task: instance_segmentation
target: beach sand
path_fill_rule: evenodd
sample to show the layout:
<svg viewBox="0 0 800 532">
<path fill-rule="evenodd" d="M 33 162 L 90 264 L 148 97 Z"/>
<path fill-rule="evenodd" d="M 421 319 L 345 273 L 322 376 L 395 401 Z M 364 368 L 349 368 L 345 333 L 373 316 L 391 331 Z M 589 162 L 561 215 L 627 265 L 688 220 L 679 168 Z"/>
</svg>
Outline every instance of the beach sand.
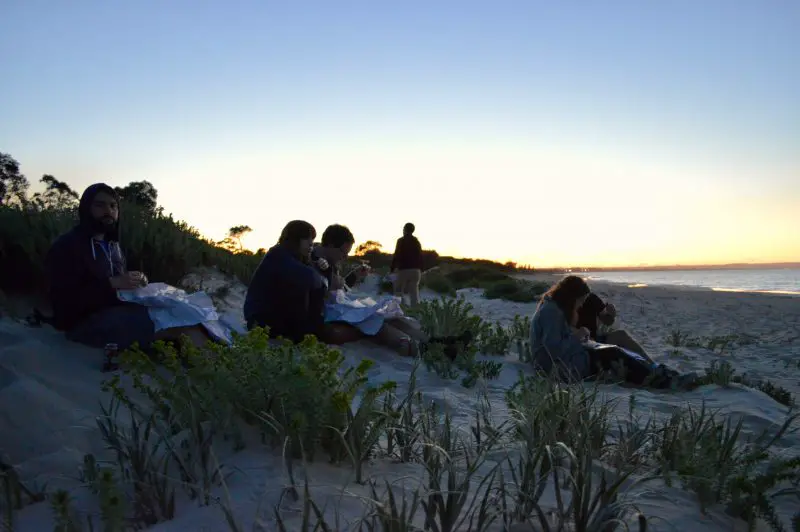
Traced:
<svg viewBox="0 0 800 532">
<path fill-rule="evenodd" d="M 16 466 L 23 480 L 51 489 L 68 488 L 75 494 L 75 505 L 82 511 L 97 513 L 96 498 L 78 485 L 78 471 L 85 453 L 106 456 L 94 419 L 107 397 L 99 388 L 108 375 L 100 372 L 101 353 L 69 343 L 50 328 L 31 328 L 7 317 L 0 320 L 0 451 L 5 461 Z M 796 394 L 800 393 L 800 297 L 652 287 L 634 288 L 606 283 L 593 283 L 594 290 L 618 308 L 618 327 L 625 329 L 657 360 L 683 371 L 702 371 L 714 360 L 726 360 L 752 377 L 771 380 Z M 621 409 L 627 411 L 628 398 L 634 394 L 637 413 L 662 418 L 687 403 L 721 409 L 744 421 L 744 431 L 752 436 L 782 423 L 789 409 L 759 391 L 735 385 L 726 389 L 709 384 L 691 392 L 669 393 L 603 385 L 605 395 L 621 400 Z M 231 473 L 224 489 L 214 493 L 229 503 L 243 530 L 252 530 L 259 521 L 265 530 L 275 530 L 272 513 L 288 480 L 277 452 L 259 447 L 257 441 L 235 455 L 219 449 L 219 459 Z M 720 507 L 702 514 L 694 494 L 654 481 L 630 491 L 641 511 L 651 519 L 649 530 L 720 531 L 745 530 L 744 523 L 730 519 Z M 315 462 L 306 469 L 313 493 L 321 504 L 328 498 L 327 515 L 340 514 L 342 530 L 363 514 L 367 487 L 353 484 L 352 468 Z M 370 372 L 370 382 L 397 381 L 401 388 L 405 385 L 414 362 L 363 340 L 342 349 L 351 364 L 369 356 L 376 362 Z M 442 379 L 422 367 L 418 372 L 418 386 L 425 396 L 446 403 L 461 419 L 468 420 L 477 407 L 477 391 L 463 388 L 459 382 Z M 175 519 L 155 526 L 152 531 L 229 531 L 219 504 L 201 507 L 180 495 Z M 536 305 L 484 299 L 480 290 L 470 289 L 459 291 L 481 317 L 508 325 L 515 315 L 532 315 Z M 516 355 L 506 355 L 500 377 L 485 384 L 494 415 L 501 420 L 506 414 L 504 391 L 515 382 L 519 371 L 529 371 L 529 366 L 518 361 Z M 407 486 L 417 486 L 422 476 L 421 466 L 377 459 L 366 469 L 370 478 L 404 479 Z M 50 504 L 38 502 L 19 511 L 17 531 L 53 530 Z M 669 339 L 673 331 L 696 337 L 739 335 L 738 341 L 727 346 L 722 353 L 703 347 L 671 346 Z M 240 313 L 244 290 L 237 286 L 223 292 L 219 303 L 226 310 Z M 289 528 L 299 527 L 301 503 L 285 499 L 280 504 Z M 777 451 L 796 455 L 800 446 L 797 433 L 780 440 Z M 787 499 L 777 507 L 785 524 L 799 508 L 795 499 Z M 202 287 L 211 294 L 227 282 L 218 276 L 207 275 Z M 295 476 L 302 478 L 305 468 L 298 464 Z M 367 288 L 376 286 L 376 279 L 370 279 Z M 197 275 L 189 284 L 199 286 Z M 549 490 L 544 500 L 553 502 Z"/>
</svg>

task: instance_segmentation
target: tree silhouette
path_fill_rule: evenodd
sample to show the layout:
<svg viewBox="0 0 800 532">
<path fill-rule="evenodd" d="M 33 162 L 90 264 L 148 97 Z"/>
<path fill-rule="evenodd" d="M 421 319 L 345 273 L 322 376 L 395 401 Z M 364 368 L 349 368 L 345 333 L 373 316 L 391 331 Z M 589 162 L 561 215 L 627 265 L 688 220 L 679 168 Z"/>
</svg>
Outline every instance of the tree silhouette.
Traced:
<svg viewBox="0 0 800 532">
<path fill-rule="evenodd" d="M 0 152 L 0 205 L 23 206 L 27 205 L 27 192 L 29 187 L 29 183 L 26 177 L 20 173 L 19 163 L 10 155 L 5 153 Z"/>
<path fill-rule="evenodd" d="M 46 185 L 45 192 L 34 194 L 32 201 L 41 208 L 64 209 L 71 209 L 77 206 L 79 198 L 78 194 L 66 183 L 60 181 L 51 175 L 45 173 L 39 181 Z"/>
<path fill-rule="evenodd" d="M 356 248 L 355 255 L 359 256 L 363 256 L 371 253 L 373 254 L 381 252 L 382 248 L 382 244 L 376 241 L 369 240 L 361 244 Z"/>
<path fill-rule="evenodd" d="M 228 237 L 221 241 L 219 245 L 233 252 L 243 252 L 244 248 L 242 242 L 242 238 L 248 233 L 252 232 L 252 228 L 247 225 L 240 225 L 229 228 Z"/>
<path fill-rule="evenodd" d="M 158 193 L 155 187 L 148 181 L 130 182 L 126 187 L 116 187 L 115 190 L 124 200 L 139 206 L 151 213 L 155 213 L 158 207 L 157 203 Z"/>
</svg>

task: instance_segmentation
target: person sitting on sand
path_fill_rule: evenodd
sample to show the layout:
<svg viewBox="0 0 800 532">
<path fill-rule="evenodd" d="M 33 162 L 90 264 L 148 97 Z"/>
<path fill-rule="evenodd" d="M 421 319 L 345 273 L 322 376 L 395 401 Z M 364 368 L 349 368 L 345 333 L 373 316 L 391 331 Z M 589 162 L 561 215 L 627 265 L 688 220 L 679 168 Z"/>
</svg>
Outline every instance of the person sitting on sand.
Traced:
<svg viewBox="0 0 800 532">
<path fill-rule="evenodd" d="M 589 285 L 581 278 L 576 276 L 567 276 L 554 285 L 541 299 L 533 317 L 531 328 L 531 345 L 534 365 L 546 372 L 555 371 L 567 380 L 580 380 L 597 376 L 604 371 L 622 371 L 627 382 L 637 385 L 647 385 L 654 388 L 680 388 L 690 386 L 696 377 L 692 374 L 681 376 L 675 371 L 660 365 L 655 365 L 637 354 L 616 346 L 592 343 L 589 330 L 585 327 L 577 328 L 578 310 L 590 295 Z"/>
<path fill-rule="evenodd" d="M 108 185 L 100 183 L 89 186 L 84 192 L 79 201 L 79 222 L 72 230 L 58 238 L 51 247 L 46 257 L 45 266 L 49 284 L 49 294 L 53 310 L 53 324 L 58 330 L 65 331 L 67 339 L 101 349 L 108 344 L 116 344 L 121 351 L 137 343 L 141 349 L 148 349 L 156 339 L 176 340 L 185 335 L 197 346 L 205 345 L 209 338 L 201 327 L 181 327 L 155 332 L 155 326 L 145 306 L 120 300 L 117 291 L 134 289 L 148 285 L 147 277 L 141 272 L 128 270 L 119 242 L 120 215 L 118 194 Z"/>
<path fill-rule="evenodd" d="M 600 343 L 615 345 L 641 355 L 649 362 L 654 363 L 642 346 L 637 342 L 624 330 L 613 330 L 601 335 L 598 331 L 600 324 L 610 327 L 614 324 L 617 313 L 613 304 L 605 302 L 592 291 L 578 310 L 577 328 L 586 328 L 589 332 L 590 338 Z"/>
<path fill-rule="evenodd" d="M 402 296 L 408 295 L 411 306 L 416 306 L 419 302 L 419 289 L 423 264 L 422 259 L 422 249 L 419 240 L 414 236 L 415 226 L 411 223 L 406 223 L 403 229 L 403 236 L 397 241 L 391 265 L 391 273 L 397 272 L 394 285 L 395 293 Z"/>
<path fill-rule="evenodd" d="M 381 320 L 375 332 L 345 322 L 337 321 L 326 323 L 321 337 L 325 342 L 338 345 L 362 339 L 368 336 L 373 338 L 377 342 L 397 350 L 403 355 L 414 356 L 418 353 L 418 341 L 426 341 L 425 335 L 406 318 Z M 351 275 L 343 279 L 339 272 L 341 264 L 349 254 L 354 244 L 354 236 L 348 228 L 337 223 L 328 227 L 322 235 L 321 244 L 312 249 L 312 264 L 322 278 L 326 288 L 326 301 L 329 294 L 337 290 L 347 289 Z"/>
<path fill-rule="evenodd" d="M 316 230 L 309 222 L 294 219 L 285 226 L 277 244 L 267 252 L 255 272 L 248 288 L 244 305 L 244 314 L 248 329 L 256 327 L 268 327 L 272 336 L 285 338 L 295 342 L 301 342 L 306 335 L 320 336 L 323 328 L 324 304 L 325 291 L 322 280 L 315 270 L 310 266 L 310 256 Z"/>
<path fill-rule="evenodd" d="M 313 246 L 311 250 L 311 262 L 323 277 L 328 291 L 339 290 L 348 290 L 356 284 L 367 270 L 364 266 L 356 269 L 343 276 L 341 274 L 341 264 L 349 255 L 354 245 L 354 237 L 351 231 L 346 227 L 338 224 L 334 224 L 326 228 L 322 236 L 321 243 Z"/>
</svg>

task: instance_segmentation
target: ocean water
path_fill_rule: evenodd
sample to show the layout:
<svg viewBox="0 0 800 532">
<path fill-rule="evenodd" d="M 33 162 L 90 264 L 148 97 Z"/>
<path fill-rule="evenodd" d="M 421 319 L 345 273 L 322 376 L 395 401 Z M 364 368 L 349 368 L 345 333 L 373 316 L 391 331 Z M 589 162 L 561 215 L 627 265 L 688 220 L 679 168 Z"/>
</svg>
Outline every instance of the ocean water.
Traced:
<svg viewBox="0 0 800 532">
<path fill-rule="evenodd" d="M 770 269 L 708 270 L 625 271 L 585 272 L 581 274 L 590 280 L 600 280 L 631 285 L 668 286 L 679 286 L 705 288 L 724 291 L 769 292 L 795 294 L 800 295 L 800 268 Z"/>
</svg>

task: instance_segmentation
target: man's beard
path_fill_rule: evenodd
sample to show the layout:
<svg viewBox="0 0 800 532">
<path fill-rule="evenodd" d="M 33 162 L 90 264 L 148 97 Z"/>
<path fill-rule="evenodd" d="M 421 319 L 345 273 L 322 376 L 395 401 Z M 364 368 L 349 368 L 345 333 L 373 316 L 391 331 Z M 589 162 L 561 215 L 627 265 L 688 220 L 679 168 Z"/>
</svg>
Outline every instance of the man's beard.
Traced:
<svg viewBox="0 0 800 532">
<path fill-rule="evenodd" d="M 113 234 L 116 229 L 116 223 L 113 218 L 107 217 L 102 218 L 96 218 L 92 219 L 91 224 L 92 231 L 96 234 L 101 234 L 106 235 Z"/>
</svg>

